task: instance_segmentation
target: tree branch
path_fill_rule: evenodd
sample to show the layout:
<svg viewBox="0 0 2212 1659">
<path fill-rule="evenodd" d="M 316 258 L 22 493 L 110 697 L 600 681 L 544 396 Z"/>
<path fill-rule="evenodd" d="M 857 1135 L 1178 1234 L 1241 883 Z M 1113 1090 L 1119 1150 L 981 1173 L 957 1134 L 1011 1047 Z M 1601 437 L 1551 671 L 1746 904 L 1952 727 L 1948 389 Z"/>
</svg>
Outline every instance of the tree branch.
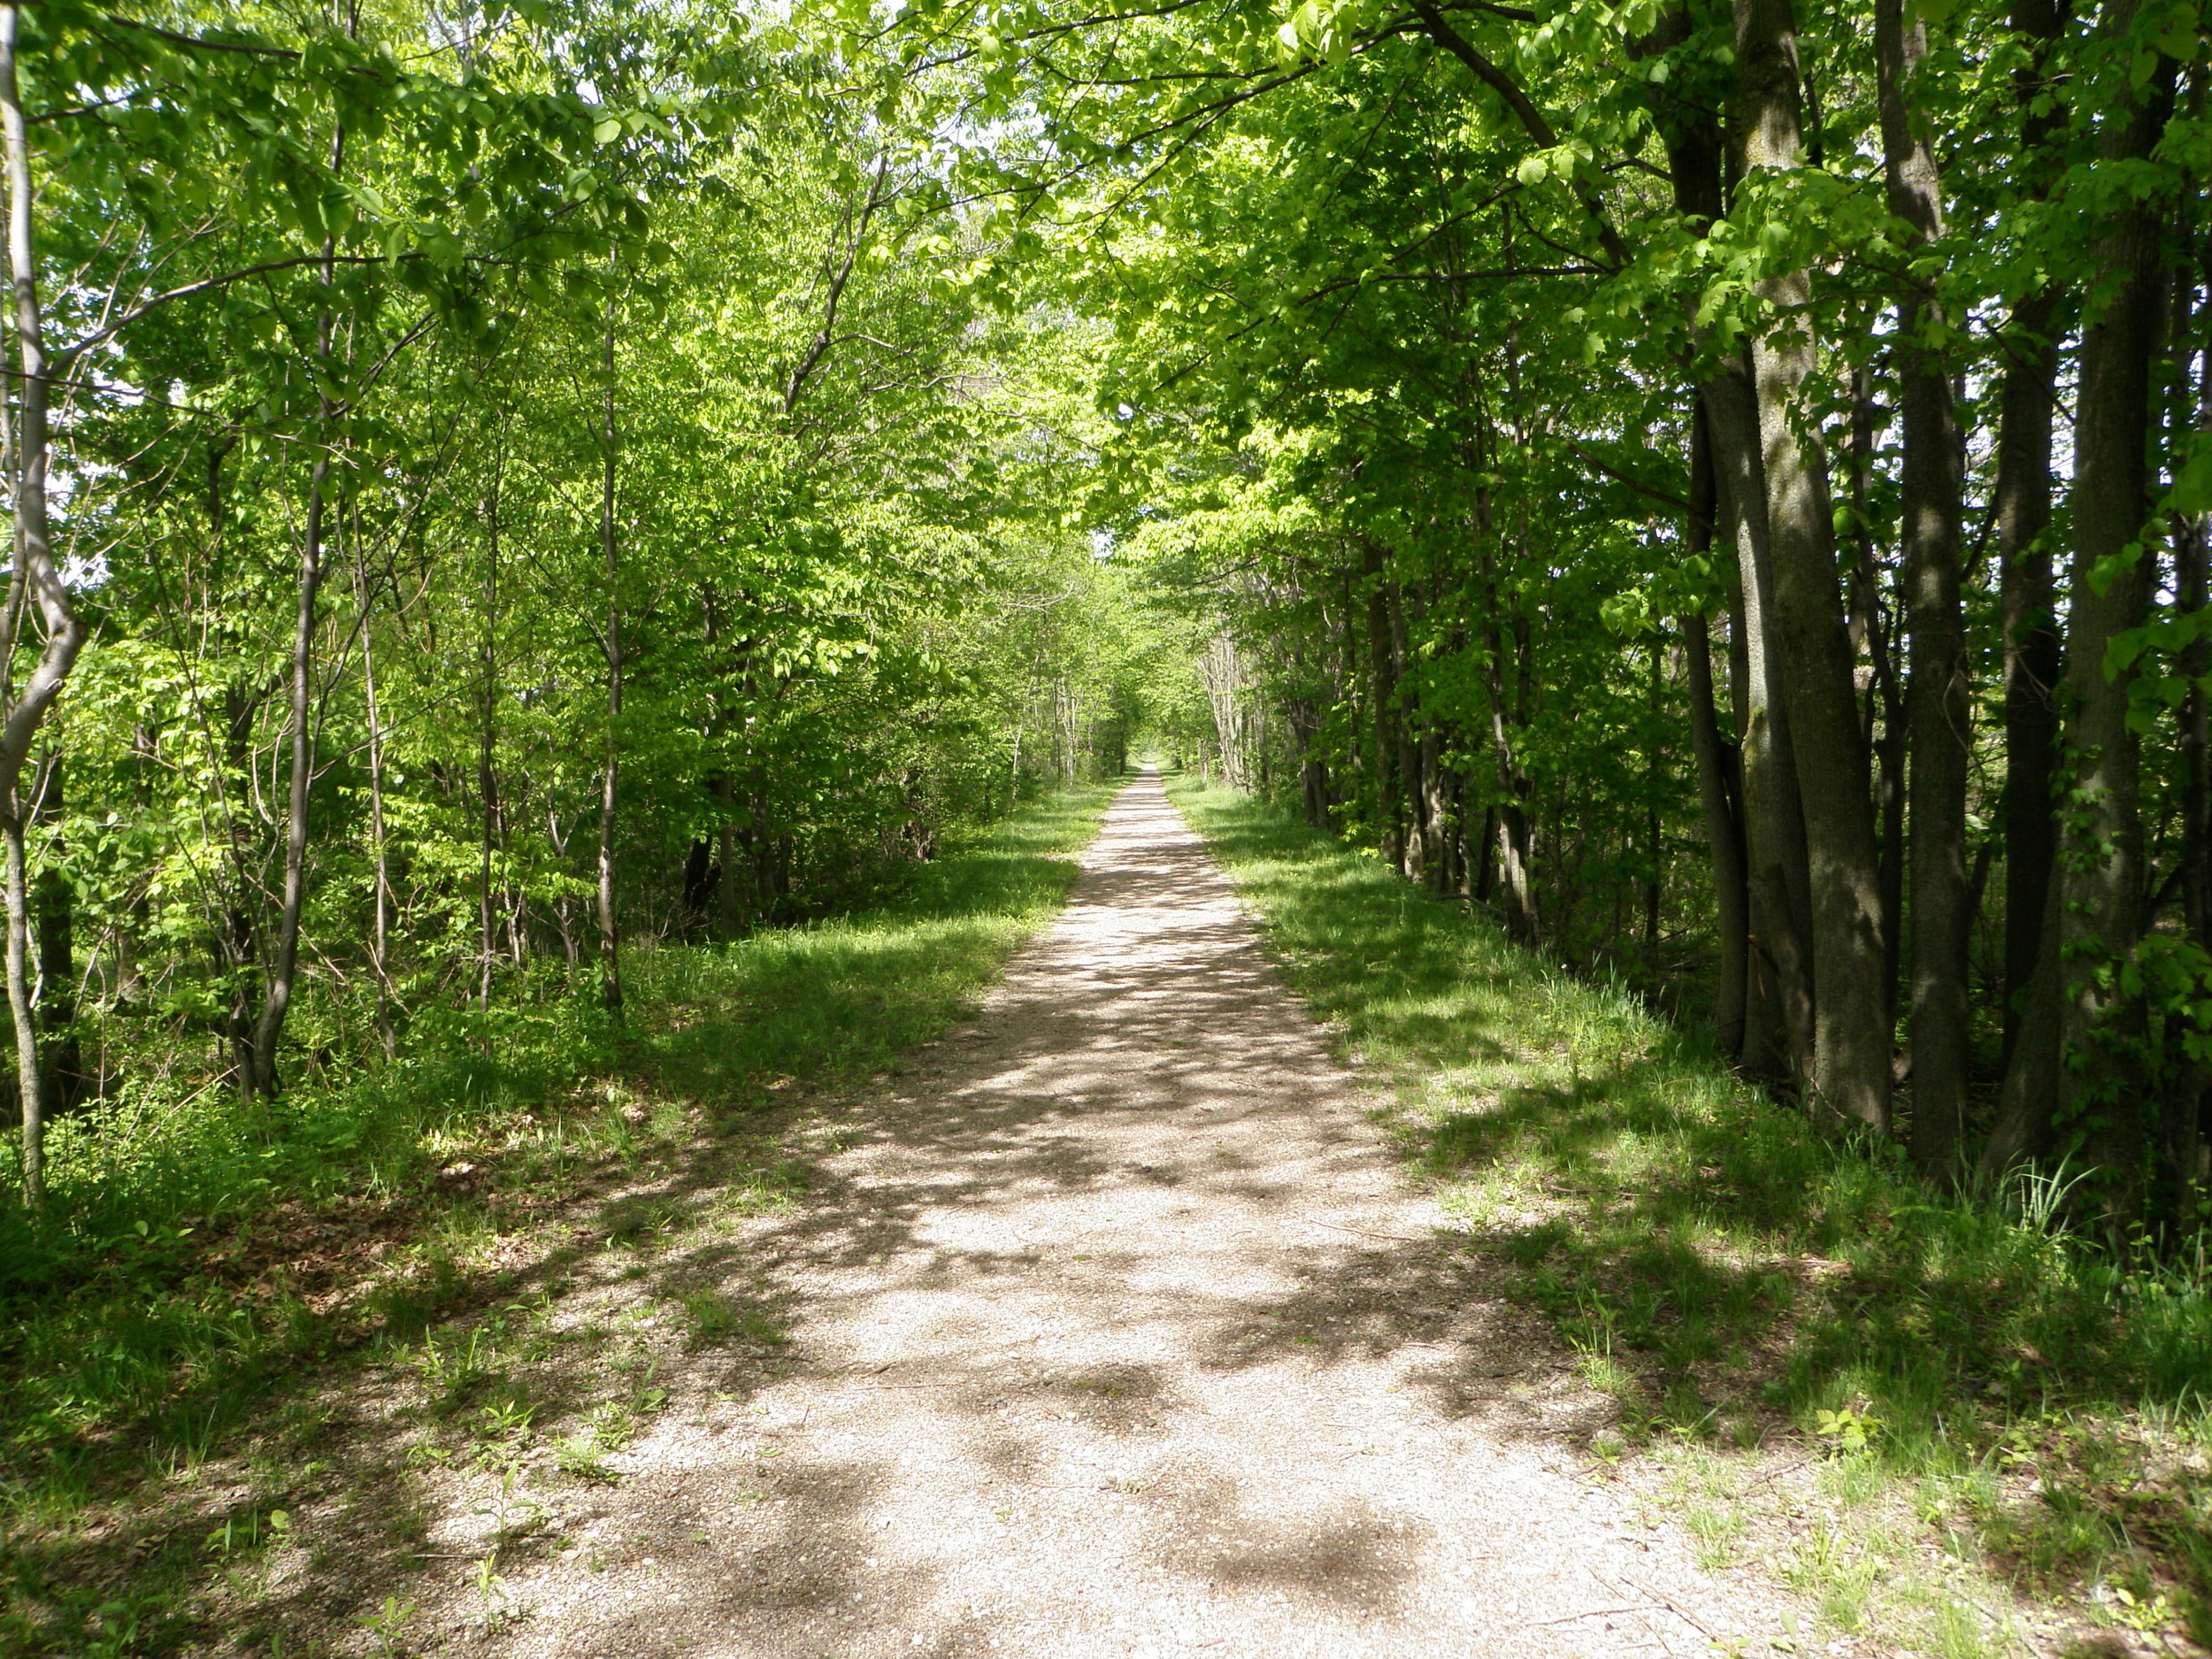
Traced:
<svg viewBox="0 0 2212 1659">
<path fill-rule="evenodd" d="M 254 265 L 177 287 L 148 298 L 81 341 L 55 353 L 57 360 L 70 360 L 103 343 L 155 309 L 176 300 L 211 291 L 257 275 L 308 265 L 342 265 L 356 266 L 390 263 L 384 255 L 331 256 L 319 251 Z M 421 257 L 411 252 L 396 256 L 400 261 Z"/>
<path fill-rule="evenodd" d="M 811 346 L 795 367 L 787 382 L 783 400 L 783 411 L 787 419 L 794 412 L 807 380 L 834 344 L 833 334 L 842 295 L 849 280 L 870 224 L 883 198 L 883 186 L 890 157 L 887 148 L 880 153 L 868 194 L 852 226 L 842 265 L 831 280 L 823 322 Z"/>
<path fill-rule="evenodd" d="M 213 50 L 296 61 L 303 55 L 296 50 L 253 43 L 212 40 L 184 34 L 111 12 L 104 19 L 111 25 L 154 35 L 172 44 L 188 49 Z"/>
<path fill-rule="evenodd" d="M 1555 150 L 1560 142 L 1556 131 L 1519 84 L 1483 54 L 1448 22 L 1432 0 L 1410 0 L 1411 7 L 1436 44 L 1455 56 L 1482 81 L 1497 92 L 1539 146 Z M 1594 226 L 1605 253 L 1620 267 L 1633 262 L 1630 251 L 1611 224 L 1596 196 L 1578 180 L 1570 184 Z"/>
</svg>

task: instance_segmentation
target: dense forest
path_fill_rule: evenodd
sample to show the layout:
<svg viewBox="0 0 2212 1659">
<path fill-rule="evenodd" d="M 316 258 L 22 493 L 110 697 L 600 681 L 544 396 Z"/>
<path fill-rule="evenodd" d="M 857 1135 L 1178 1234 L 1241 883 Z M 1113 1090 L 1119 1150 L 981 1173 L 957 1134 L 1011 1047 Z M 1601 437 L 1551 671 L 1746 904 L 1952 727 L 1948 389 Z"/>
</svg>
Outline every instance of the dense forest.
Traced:
<svg viewBox="0 0 2212 1659">
<path fill-rule="evenodd" d="M 1957 8 L 1369 6 L 916 7 L 756 15 L 672 4 L 180 6 L 123 15 L 58 1 L 4 11 L 14 342 L 8 438 L 15 534 L 1 739 L 18 1225 L 66 1191 L 87 1200 L 119 1155 L 432 1043 L 496 1048 L 499 1010 L 588 998 L 618 1015 L 626 944 L 734 938 L 833 907 L 1051 777 L 1119 767 L 1143 736 L 1375 849 L 1409 878 L 1493 907 L 1513 938 L 1629 975 L 1810 1116 L 1899 1139 L 1939 1182 L 2066 1160 L 2085 1218 L 2178 1239 L 2199 1220 L 2212 1094 L 2212 771 L 2206 699 L 2212 385 L 2201 36 L 2190 6 Z"/>
<path fill-rule="evenodd" d="M 1102 385 L 1151 469 L 1131 540 L 1219 626 L 1202 668 L 1227 776 L 1299 795 L 1310 818 L 1370 843 L 1409 878 L 1491 904 L 1512 937 L 1622 972 L 1709 1021 L 1724 1052 L 1823 1121 L 1899 1140 L 1939 1183 L 2065 1161 L 2085 1225 L 2193 1235 L 2205 1164 L 2212 812 L 2205 697 L 2207 511 L 2212 510 L 2202 40 L 2193 10 L 2150 6 L 1970 8 L 1441 6 L 1299 8 L 1283 20 L 1181 5 L 1110 23 L 1046 14 L 932 13 L 935 52 L 978 52 L 1033 102 L 1051 155 L 1023 210 L 1053 215 L 1087 313 L 1115 319 Z"/>
<path fill-rule="evenodd" d="M 1047 780 L 1119 756 L 1142 674 L 1120 577 L 1055 503 L 1095 420 L 1071 392 L 1087 335 L 1059 315 L 995 307 L 964 273 L 983 248 L 929 160 L 939 95 L 907 86 L 895 50 L 675 8 L 287 8 L 119 16 L 61 5 L 25 9 L 7 68 L 18 305 L 11 434 L 17 532 L 6 742 L 17 1144 L 11 1205 L 95 1203 L 117 1160 L 310 1094 L 316 1083 L 426 1048 L 499 1049 L 503 1012 L 581 1000 L 618 1013 L 627 943 L 731 939 L 845 902 Z"/>
<path fill-rule="evenodd" d="M 337 1232 L 429 1237 L 438 1204 L 483 1199 L 488 1144 L 517 1151 L 548 1214 L 586 1158 L 693 1121 L 620 1081 L 641 1054 L 714 1075 L 745 1112 L 800 1099 L 807 1067 L 864 1078 L 949 1020 L 1059 899 L 1104 784 L 1148 759 L 1180 769 L 1208 833 L 1331 850 L 1306 878 L 1401 932 L 1271 899 L 1286 959 L 1480 1002 L 1476 979 L 1608 987 L 1610 1051 L 1668 1056 L 1606 1130 L 1571 1055 L 1554 1133 L 1640 1141 L 1652 1193 L 1695 1176 L 1747 1212 L 1814 1211 L 1741 1303 L 1841 1279 L 1839 1234 L 1864 1221 L 1883 1280 L 1821 1329 L 1913 1379 L 1928 1436 L 1986 1471 L 2034 1386 L 2116 1410 L 2201 1409 L 2212 1112 L 2212 68 L 2197 0 L 154 0 L 0 4 L 0 106 L 12 291 L 0 453 L 13 538 L 0 615 L 0 835 L 10 1056 L 0 1089 L 0 1429 L 8 1516 L 88 1514 L 96 1472 L 248 1420 L 267 1378 L 354 1340 L 410 1343 L 466 1297 L 450 1262 L 349 1302 L 301 1267 Z M 1778 1395 L 1837 1448 L 1891 1406 L 1805 1360 Z M 1572 1286 L 1537 1238 L 1538 1293 L 1580 1319 L 1663 1227 L 1607 1233 Z M 2195 1637 L 2212 1632 L 2212 1547 L 2201 1509 L 2145 1546 L 2196 1572 Z M 1441 1018 L 1402 1051 L 1438 1075 L 1491 1041 Z M 1707 1299 L 1731 1243 L 1668 1257 L 1676 1305 Z M 1762 1129 L 1683 1130 L 1690 1106 L 1747 1089 Z M 865 963 L 856 917 L 912 929 Z"/>
</svg>

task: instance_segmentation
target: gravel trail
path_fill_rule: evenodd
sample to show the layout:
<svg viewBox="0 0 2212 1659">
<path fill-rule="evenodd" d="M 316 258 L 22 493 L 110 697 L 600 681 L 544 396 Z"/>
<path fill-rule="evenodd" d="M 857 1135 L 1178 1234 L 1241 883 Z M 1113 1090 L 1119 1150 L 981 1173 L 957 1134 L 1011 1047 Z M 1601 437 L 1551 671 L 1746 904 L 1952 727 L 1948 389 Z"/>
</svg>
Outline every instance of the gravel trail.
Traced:
<svg viewBox="0 0 2212 1659">
<path fill-rule="evenodd" d="M 788 1311 L 793 1363 L 757 1388 L 718 1393 L 710 1352 L 667 1384 L 679 1402 L 629 1453 L 571 1550 L 516 1582 L 530 1616 L 477 1638 L 482 1649 L 551 1656 L 1102 1655 L 1371 1656 L 1701 1654 L 1771 1630 L 1755 1593 L 1697 1571 L 1686 1539 L 1634 1522 L 1632 1499 L 1586 1477 L 1570 1435 L 1600 1411 L 1537 1326 L 1496 1298 L 1433 1204 L 1408 1183 L 1367 1095 L 1279 976 L 1225 879 L 1148 772 L 1116 801 L 1063 917 L 1018 958 L 979 1018 L 853 1112 L 803 1210 L 751 1228 L 729 1271 Z"/>
</svg>

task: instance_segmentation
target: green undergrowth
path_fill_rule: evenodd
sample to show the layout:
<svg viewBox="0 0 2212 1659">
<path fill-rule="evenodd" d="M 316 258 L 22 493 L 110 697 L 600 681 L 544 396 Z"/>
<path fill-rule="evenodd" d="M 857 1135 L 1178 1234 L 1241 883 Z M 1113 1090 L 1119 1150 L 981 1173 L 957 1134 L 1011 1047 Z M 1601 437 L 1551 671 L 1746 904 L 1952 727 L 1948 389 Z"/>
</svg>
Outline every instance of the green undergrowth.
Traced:
<svg viewBox="0 0 2212 1659">
<path fill-rule="evenodd" d="M 580 1221 L 618 1248 L 641 1248 L 681 1206 L 620 1191 L 677 1170 L 714 1213 L 741 1217 L 787 1204 L 804 1175 L 784 1154 L 781 1133 L 804 1101 L 851 1091 L 961 1018 L 1018 945 L 1060 906 L 1111 790 L 1102 785 L 1043 801 L 918 867 L 871 909 L 721 946 L 635 949 L 626 957 L 626 1017 L 615 1024 L 588 987 L 516 986 L 489 1011 L 419 1018 L 398 1058 L 249 1113 L 227 1093 L 65 1120 L 53 1139 L 50 1212 L 35 1229 L 17 1211 L 0 1211 L 0 1653 L 158 1652 L 191 1639 L 188 1587 L 267 1545 L 273 1523 L 257 1507 L 224 1520 L 216 1543 L 159 1536 L 151 1494 L 263 1428 L 273 1406 L 316 1440 L 313 1392 L 280 1386 L 303 1367 L 363 1356 L 456 1354 L 470 1413 L 498 1412 L 469 1379 L 480 1333 L 536 1327 L 500 1302 L 516 1293 L 516 1267 Z M 703 1342 L 764 1336 L 757 1313 L 703 1288 L 674 1295 L 680 1319 Z M 598 1419 L 560 1454 L 588 1475 L 619 1434 Z"/>
<path fill-rule="evenodd" d="M 1880 1626 L 1888 1639 L 1948 1657 L 2008 1650 L 2022 1636 L 2012 1609 L 1978 1598 L 1972 1580 L 1993 1573 L 2024 1593 L 2030 1620 L 2052 1616 L 2080 1640 L 2212 1640 L 2211 1298 L 2202 1264 L 2122 1263 L 2052 1231 L 2047 1183 L 1965 1201 L 1937 1196 L 1917 1182 L 1894 1147 L 1825 1138 L 1733 1078 L 1698 1035 L 1672 1027 L 1621 989 L 1567 976 L 1463 902 L 1433 899 L 1363 855 L 1250 798 L 1175 782 L 1173 795 L 1258 910 L 1304 996 L 1340 1031 L 1349 1056 L 1395 1083 L 1409 1154 L 1517 1297 L 1548 1315 L 1588 1380 L 1618 1403 L 1615 1421 L 1585 1448 L 1600 1463 L 1645 1456 L 1672 1471 L 1715 1567 L 1759 1546 L 1838 1632 Z M 1793 1442 L 1786 1476 L 1740 1475 L 1748 1448 Z"/>
</svg>

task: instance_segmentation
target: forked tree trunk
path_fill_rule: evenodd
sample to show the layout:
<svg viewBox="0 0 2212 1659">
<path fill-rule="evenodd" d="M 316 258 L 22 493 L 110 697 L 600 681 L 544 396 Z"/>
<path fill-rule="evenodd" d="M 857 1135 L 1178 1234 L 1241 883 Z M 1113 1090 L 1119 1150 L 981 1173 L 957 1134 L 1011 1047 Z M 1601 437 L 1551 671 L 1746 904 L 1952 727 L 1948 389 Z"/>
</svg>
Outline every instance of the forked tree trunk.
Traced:
<svg viewBox="0 0 2212 1659">
<path fill-rule="evenodd" d="M 1814 1036 L 1808 1105 L 1814 1112 L 1887 1130 L 1892 1050 L 1878 868 L 1865 746 L 1856 709 L 1852 654 L 1843 613 L 1825 457 L 1815 436 L 1800 432 L 1803 383 L 1816 367 L 1808 273 L 1794 269 L 1764 279 L 1758 290 L 1779 319 L 1752 343 L 1773 578 L 1773 626 L 1768 644 L 1787 660 L 1791 742 L 1795 753 L 1810 880 Z M 1803 145 L 1797 34 L 1791 0 L 1737 0 L 1734 33 L 1739 80 L 1736 119 L 1747 173 L 1786 177 L 1799 166 Z"/>
<path fill-rule="evenodd" d="M 1910 1023 L 1913 1064 L 1912 1153 L 1925 1172 L 1947 1182 L 1957 1175 L 1970 1074 L 1971 1038 L 1968 979 L 1971 902 L 1965 846 L 1970 695 L 1961 596 L 1963 454 L 1946 360 L 1931 338 L 1946 321 L 1930 287 L 1909 275 L 1899 295 L 1899 380 L 1903 441 L 1901 540 L 1909 661 L 1912 940 Z M 1908 226 L 1907 250 L 1924 250 L 1943 234 L 1940 179 L 1927 128 L 1909 105 L 1908 87 L 1927 53 L 1925 21 L 1906 16 L 1906 0 L 1876 0 L 1879 110 L 1890 211 Z"/>
<path fill-rule="evenodd" d="M 1700 799 L 1714 879 L 1720 960 L 1713 1021 L 1723 1053 L 1765 1072 L 1777 997 L 1759 995 L 1747 821 L 1751 810 L 1744 776 L 1751 760 L 1733 717 L 1743 710 L 1749 669 L 1730 674 L 1739 691 L 1726 731 L 1718 717 L 1708 622 L 1702 614 L 1682 618 Z M 1726 534 L 1728 563 L 1733 569 L 1730 636 L 1732 664 L 1745 652 L 1745 631 L 1739 595 L 1743 572 L 1763 568 L 1763 486 L 1754 421 L 1743 414 L 1723 427 L 1701 388 L 1695 397 L 1690 424 L 1690 499 L 1685 537 L 1691 555 L 1709 553 L 1717 534 Z M 1655 82 L 1651 107 L 1663 134 L 1676 209 L 1702 234 L 1724 211 L 1722 136 L 1717 113 L 1701 104 L 1662 94 Z M 1692 23 L 1686 4 L 1664 12 L 1646 48 L 1655 54 L 1687 41 Z M 1793 964 L 1794 1001 L 1807 1002 L 1794 928 L 1781 952 Z M 1725 469 L 1732 487 L 1724 493 L 1720 473 Z M 1777 840 L 1770 827 L 1763 842 L 1771 849 Z M 1772 728 L 1761 718 L 1763 737 Z M 1747 393 L 1734 401 L 1747 408 Z"/>
<path fill-rule="evenodd" d="M 39 734 L 81 650 L 85 635 L 51 555 L 48 496 L 50 365 L 46 354 L 33 240 L 33 196 L 26 123 L 20 103 L 16 54 L 20 8 L 0 4 L 0 134 L 4 140 L 8 198 L 8 249 L 19 377 L 14 485 L 14 589 L 0 647 L 0 692 L 12 692 L 12 659 L 26 616 L 35 608 L 46 635 L 39 657 L 19 694 L 7 697 L 0 722 L 0 837 L 5 840 L 6 964 L 19 1096 L 24 1193 L 27 1208 L 38 1211 L 44 1200 L 43 1082 L 27 974 L 29 911 L 24 863 L 23 774 Z"/>
<path fill-rule="evenodd" d="M 2069 805 L 2064 841 L 2052 873 L 2037 967 L 1983 1164 L 1991 1174 L 2050 1150 L 2058 1123 L 2077 1125 L 2108 1218 L 2133 1211 L 2146 1129 L 2143 1102 L 2129 1086 L 2131 1057 L 2142 1034 L 2143 1006 L 2119 972 L 2139 941 L 2143 916 L 2139 740 L 2129 726 L 2130 677 L 2104 672 L 2108 645 L 2147 615 L 2153 571 L 2139 541 L 2149 503 L 2150 368 L 2160 313 L 2159 224 L 2155 205 L 2128 202 L 2106 219 L 2092 267 L 2116 277 L 2085 319 L 2076 412 L 2063 754 Z M 2174 62 L 2160 55 L 2147 86 L 2116 88 L 2098 138 L 2098 159 L 2108 165 L 2147 157 L 2163 127 L 2171 96 Z M 2126 35 L 2134 8 L 2124 0 L 2101 19 L 2100 33 L 2111 41 Z"/>
<path fill-rule="evenodd" d="M 1717 504 L 1736 554 L 1742 671 L 1737 681 L 1740 700 L 1741 809 L 1746 829 L 1747 879 L 1751 919 L 1746 1059 L 1755 1075 L 1765 1073 L 1770 1033 L 1779 1038 L 1791 1077 L 1802 1092 L 1809 1087 L 1815 1037 L 1813 965 L 1809 943 L 1810 876 L 1786 688 L 1787 664 L 1777 641 L 1764 474 L 1754 392 L 1741 358 L 1724 363 L 1701 392 L 1714 449 Z"/>
</svg>

